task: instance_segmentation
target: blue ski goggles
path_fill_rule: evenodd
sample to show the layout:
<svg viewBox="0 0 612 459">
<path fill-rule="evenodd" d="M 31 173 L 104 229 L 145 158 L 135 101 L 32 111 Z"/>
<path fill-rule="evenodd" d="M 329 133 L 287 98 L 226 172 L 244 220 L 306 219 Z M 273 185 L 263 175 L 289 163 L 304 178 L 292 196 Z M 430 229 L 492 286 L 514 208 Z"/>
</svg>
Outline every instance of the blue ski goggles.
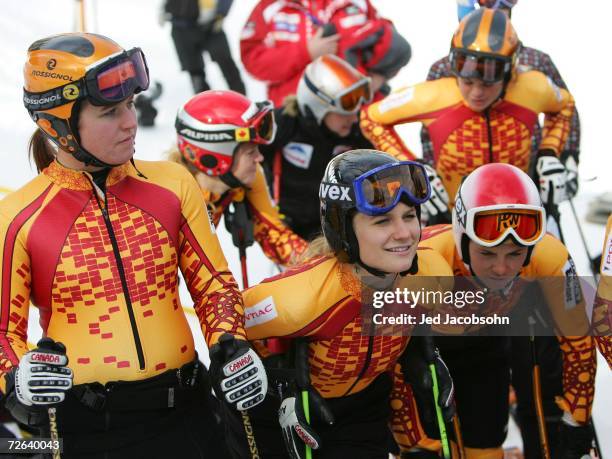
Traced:
<svg viewBox="0 0 612 459">
<path fill-rule="evenodd" d="M 369 171 L 356 178 L 353 182 L 353 188 L 355 195 L 355 204 L 358 211 L 370 216 L 381 215 L 391 211 L 404 195 L 412 205 L 420 205 L 430 198 L 430 186 L 425 168 L 421 164 L 410 161 L 384 164 Z"/>
</svg>

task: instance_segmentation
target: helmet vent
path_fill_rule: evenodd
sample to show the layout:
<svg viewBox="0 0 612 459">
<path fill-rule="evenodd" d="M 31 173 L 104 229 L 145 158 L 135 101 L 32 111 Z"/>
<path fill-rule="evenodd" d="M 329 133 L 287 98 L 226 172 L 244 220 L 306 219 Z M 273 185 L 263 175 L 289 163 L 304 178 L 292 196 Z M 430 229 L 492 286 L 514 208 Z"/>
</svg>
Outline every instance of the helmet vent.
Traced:
<svg viewBox="0 0 612 459">
<path fill-rule="evenodd" d="M 507 23 L 507 19 L 506 14 L 498 10 L 495 10 L 493 16 L 491 23 L 490 32 L 488 35 L 488 44 L 490 49 L 494 52 L 500 51 L 503 46 Z"/>
<path fill-rule="evenodd" d="M 478 34 L 479 29 L 481 21 L 483 17 L 484 9 L 479 9 L 470 15 L 467 19 L 462 36 L 462 48 L 468 48 L 474 42 Z"/>
<path fill-rule="evenodd" d="M 57 35 L 36 41 L 30 47 L 28 51 L 45 50 L 54 50 L 66 52 L 83 58 L 91 56 L 94 52 L 94 44 L 86 38 L 78 35 L 73 36 L 65 35 Z"/>
</svg>

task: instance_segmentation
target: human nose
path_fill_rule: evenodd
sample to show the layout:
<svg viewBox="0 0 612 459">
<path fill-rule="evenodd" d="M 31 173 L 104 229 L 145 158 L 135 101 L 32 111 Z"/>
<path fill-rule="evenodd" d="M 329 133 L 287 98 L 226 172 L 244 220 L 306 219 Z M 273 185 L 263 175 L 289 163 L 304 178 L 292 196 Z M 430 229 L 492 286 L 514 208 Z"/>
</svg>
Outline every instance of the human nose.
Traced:
<svg viewBox="0 0 612 459">
<path fill-rule="evenodd" d="M 121 127 L 126 130 L 136 130 L 137 126 L 137 116 L 135 108 L 127 106 L 125 106 L 122 113 L 121 122 Z"/>
<path fill-rule="evenodd" d="M 393 223 L 393 231 L 392 236 L 394 240 L 401 241 L 408 241 L 413 239 L 413 233 L 412 235 L 410 224 L 402 219 L 401 219 Z"/>
<path fill-rule="evenodd" d="M 259 163 L 261 163 L 262 162 L 264 158 L 258 147 L 256 147 L 255 150 L 254 159 L 253 157 L 254 162 Z"/>
<path fill-rule="evenodd" d="M 505 259 L 503 258 L 496 258 L 492 267 L 492 272 L 497 276 L 505 276 L 509 272 L 509 268 L 507 263 Z"/>
</svg>

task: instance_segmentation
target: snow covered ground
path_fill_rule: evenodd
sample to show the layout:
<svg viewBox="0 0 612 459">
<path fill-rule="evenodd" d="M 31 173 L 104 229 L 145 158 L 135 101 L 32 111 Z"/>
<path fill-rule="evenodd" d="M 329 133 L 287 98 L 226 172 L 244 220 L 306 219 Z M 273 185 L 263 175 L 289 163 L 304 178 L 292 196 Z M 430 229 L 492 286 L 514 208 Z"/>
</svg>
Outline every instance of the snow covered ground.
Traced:
<svg viewBox="0 0 612 459">
<path fill-rule="evenodd" d="M 608 88 L 612 65 L 602 41 L 612 10 L 611 2 L 561 2 L 554 0 L 520 2 L 514 12 L 513 22 L 523 43 L 547 51 L 553 58 L 576 100 L 582 121 L 581 191 L 575 202 L 591 255 L 601 252 L 604 227 L 584 222 L 587 204 L 594 197 L 612 189 L 612 161 L 608 139 L 609 106 L 612 102 Z M 0 36 L 2 63 L 0 67 L 0 98 L 5 115 L 0 118 L 0 191 L 17 188 L 36 174 L 25 153 L 27 141 L 34 127 L 21 103 L 22 67 L 27 47 L 36 39 L 56 33 L 75 30 L 75 0 L 22 0 L 18 2 L 3 2 L 0 18 Z M 154 129 L 139 129 L 136 158 L 159 159 L 174 140 L 173 123 L 177 108 L 192 95 L 187 74 L 181 73 L 170 37 L 170 27 L 158 25 L 158 7 L 162 0 L 85 0 L 88 4 L 88 30 L 110 36 L 125 47 L 140 46 L 147 56 L 152 78 L 163 82 L 164 92 L 156 104 L 160 112 Z M 446 53 L 456 24 L 455 0 L 372 0 L 380 12 L 391 19 L 412 45 L 413 55 L 411 62 L 392 82 L 394 88 L 422 81 L 431 63 Z M 612 455 L 612 373 L 601 360 L 598 375 L 594 414 L 604 454 Z M 562 206 L 562 225 L 568 244 L 582 275 L 589 275 L 587 260 L 569 206 Z M 236 0 L 225 25 L 234 56 L 238 59 L 238 35 L 256 0 Z M 252 284 L 276 271 L 256 246 L 248 250 L 249 276 Z M 224 229 L 219 229 L 219 236 L 232 270 L 240 280 L 240 268 L 237 253 Z M 419 152 L 418 126 L 399 129 L 415 152 Z M 261 100 L 265 94 L 263 85 L 244 75 L 250 97 Z M 216 88 L 227 87 L 215 64 L 207 66 L 209 81 Z M 205 354 L 196 319 L 191 315 L 199 350 Z M 31 325 L 32 342 L 40 335 L 40 330 Z M 514 432 L 507 442 L 514 445 L 519 443 Z M 192 304 L 188 296 L 183 295 L 185 306 Z"/>
</svg>

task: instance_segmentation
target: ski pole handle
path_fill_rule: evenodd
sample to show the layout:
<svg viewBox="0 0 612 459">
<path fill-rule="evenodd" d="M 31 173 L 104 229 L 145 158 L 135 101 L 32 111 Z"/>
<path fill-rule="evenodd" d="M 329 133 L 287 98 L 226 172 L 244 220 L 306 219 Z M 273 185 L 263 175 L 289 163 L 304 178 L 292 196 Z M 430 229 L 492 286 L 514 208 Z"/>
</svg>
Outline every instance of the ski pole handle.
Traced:
<svg viewBox="0 0 612 459">
<path fill-rule="evenodd" d="M 309 402 L 308 391 L 306 390 L 302 390 L 302 403 L 304 411 L 304 414 L 307 421 L 309 425 L 310 423 Z M 305 445 L 306 459 L 312 459 L 312 449 L 306 443 Z"/>
<path fill-rule="evenodd" d="M 450 448 L 449 442 L 446 430 L 446 426 L 442 414 L 442 410 L 438 403 L 439 399 L 439 390 L 436 371 L 435 366 L 432 362 L 429 365 L 432 381 L 434 397 L 434 402 L 436 411 L 436 415 L 440 432 L 440 437 L 442 445 L 443 451 L 443 457 L 446 459 L 451 459 Z"/>
<path fill-rule="evenodd" d="M 429 370 L 431 375 L 434 399 L 434 404 L 436 412 L 436 416 L 440 433 L 440 438 L 443 450 L 443 457 L 446 459 L 451 459 L 450 446 L 441 407 L 439 404 L 439 388 L 437 375 L 435 366 L 436 352 L 432 336 L 424 336 L 425 350 L 425 357 L 429 365 Z"/>
</svg>

